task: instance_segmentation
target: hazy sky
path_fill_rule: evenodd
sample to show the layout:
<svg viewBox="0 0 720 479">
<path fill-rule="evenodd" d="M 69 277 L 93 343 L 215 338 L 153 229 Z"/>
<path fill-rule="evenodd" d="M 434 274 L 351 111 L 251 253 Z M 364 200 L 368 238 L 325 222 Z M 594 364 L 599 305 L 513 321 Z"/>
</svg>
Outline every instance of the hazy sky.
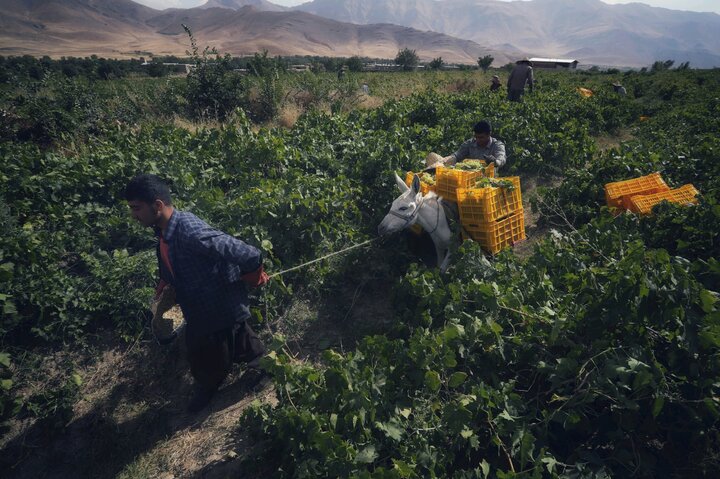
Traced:
<svg viewBox="0 0 720 479">
<path fill-rule="evenodd" d="M 645 3 L 649 5 L 681 10 L 703 11 L 705 12 L 710 11 L 720 13 L 720 1 L 716 0 L 644 0 L 639 3 Z M 159 9 L 174 7 L 181 7 L 188 8 L 204 4 L 207 0 L 133 0 L 144 5 Z M 277 5 L 292 6 L 304 3 L 308 0 L 269 0 Z M 621 3 L 630 3 L 634 0 L 602 0 L 606 3 L 614 4 Z"/>
</svg>

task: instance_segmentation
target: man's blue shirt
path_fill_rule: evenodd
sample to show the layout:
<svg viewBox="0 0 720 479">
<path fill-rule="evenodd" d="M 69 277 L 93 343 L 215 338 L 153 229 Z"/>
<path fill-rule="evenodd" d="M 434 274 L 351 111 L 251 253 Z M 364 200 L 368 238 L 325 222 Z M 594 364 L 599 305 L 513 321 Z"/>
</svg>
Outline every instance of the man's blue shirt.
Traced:
<svg viewBox="0 0 720 479">
<path fill-rule="evenodd" d="M 168 271 L 160 257 L 159 246 L 157 253 L 160 270 L 160 277 L 175 287 L 177 301 L 187 322 L 187 335 L 198 336 L 209 334 L 232 326 L 238 321 L 247 319 L 250 315 L 248 305 L 247 288 L 241 278 L 243 274 L 257 270 L 261 266 L 262 256 L 260 250 L 212 227 L 191 213 L 175 210 L 171 216 L 163 237 L 168 245 L 170 262 L 173 272 Z"/>
</svg>

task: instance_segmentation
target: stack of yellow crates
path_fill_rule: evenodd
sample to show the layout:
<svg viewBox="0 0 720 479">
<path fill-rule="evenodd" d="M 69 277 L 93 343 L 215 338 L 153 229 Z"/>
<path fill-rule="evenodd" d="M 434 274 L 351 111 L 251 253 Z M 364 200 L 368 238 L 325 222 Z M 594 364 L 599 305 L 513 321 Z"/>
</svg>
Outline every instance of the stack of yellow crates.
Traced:
<svg viewBox="0 0 720 479">
<path fill-rule="evenodd" d="M 456 191 L 461 224 L 469 236 L 480 244 L 483 249 L 493 254 L 526 238 L 519 177 L 506 177 L 501 180 L 512 182 L 512 188 L 494 186 L 459 188 Z"/>
<path fill-rule="evenodd" d="M 435 185 L 427 183 L 422 181 L 423 175 L 422 173 L 415 173 L 409 170 L 406 175 L 405 181 L 406 185 L 411 187 L 414 176 L 417 174 L 421 180 L 420 185 L 420 192 L 425 195 L 432 191 L 433 193 L 435 190 Z"/>
<path fill-rule="evenodd" d="M 448 201 L 457 202 L 457 190 L 460 188 L 469 188 L 473 187 L 478 179 L 483 177 L 494 178 L 494 163 L 481 170 L 463 170 L 439 166 L 436 170 L 436 185 L 435 192 L 444 199 Z M 482 160 L 474 160 L 480 162 L 484 167 L 487 163 Z"/>
<path fill-rule="evenodd" d="M 638 214 L 645 215 L 650 214 L 653 207 L 657 204 L 663 201 L 667 201 L 683 205 L 690 205 L 697 204 L 697 197 L 699 194 L 698 190 L 691 184 L 688 184 L 676 189 L 672 189 L 658 193 L 646 195 L 639 195 L 633 196 L 630 200 L 630 210 Z"/>
<path fill-rule="evenodd" d="M 612 208 L 616 208 L 620 210 L 630 209 L 630 199 L 634 196 L 652 194 L 666 191 L 670 189 L 662 178 L 659 172 L 637 178 L 609 183 L 605 185 L 605 194 L 607 205 Z"/>
<path fill-rule="evenodd" d="M 619 213 L 625 210 L 629 210 L 639 214 L 649 214 L 653 206 L 662 201 L 668 201 L 680 204 L 696 204 L 699 193 L 691 183 L 676 189 L 670 189 L 661 176 L 659 171 L 648 175 L 633 179 L 609 183 L 605 185 L 605 194 L 607 205 Z"/>
<path fill-rule="evenodd" d="M 462 227 L 469 237 L 479 243 L 483 249 L 493 254 L 526 238 L 519 177 L 508 177 L 501 180 L 512 182 L 512 188 L 493 186 L 476 187 L 476 183 L 484 177 L 491 178 L 495 177 L 494 164 L 486 165 L 485 161 L 477 160 L 486 168 L 478 170 L 464 170 L 440 166 L 436 168 L 435 184 L 429 184 L 421 181 L 421 191 L 424 195 L 432 190 L 445 201 L 457 203 Z M 407 172 L 405 182 L 410 186 L 416 173 Z"/>
<path fill-rule="evenodd" d="M 424 195 L 432 191 L 447 201 L 457 202 L 457 188 L 468 188 L 473 186 L 478 178 L 485 177 L 494 177 L 494 164 L 487 166 L 485 161 L 481 160 L 472 160 L 479 161 L 485 168 L 482 170 L 464 170 L 441 166 L 436 168 L 435 175 L 435 184 L 429 184 L 423 180 L 423 174 L 410 171 L 406 172 L 405 183 L 410 187 L 416 174 L 420 177 L 421 183 L 420 191 Z"/>
</svg>

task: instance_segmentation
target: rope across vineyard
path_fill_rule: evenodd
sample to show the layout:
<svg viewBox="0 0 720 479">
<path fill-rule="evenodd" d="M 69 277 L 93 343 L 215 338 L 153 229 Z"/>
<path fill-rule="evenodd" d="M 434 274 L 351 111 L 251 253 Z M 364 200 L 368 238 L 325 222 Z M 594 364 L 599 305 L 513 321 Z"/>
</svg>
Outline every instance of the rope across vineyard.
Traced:
<svg viewBox="0 0 720 479">
<path fill-rule="evenodd" d="M 324 260 L 337 255 L 344 253 L 348 251 L 368 245 L 382 238 L 378 237 L 373 239 L 372 239 L 343 249 L 326 255 L 321 257 L 296 266 L 279 272 L 274 273 L 268 276 L 269 279 L 279 276 L 289 272 L 295 271 Z"/>
</svg>

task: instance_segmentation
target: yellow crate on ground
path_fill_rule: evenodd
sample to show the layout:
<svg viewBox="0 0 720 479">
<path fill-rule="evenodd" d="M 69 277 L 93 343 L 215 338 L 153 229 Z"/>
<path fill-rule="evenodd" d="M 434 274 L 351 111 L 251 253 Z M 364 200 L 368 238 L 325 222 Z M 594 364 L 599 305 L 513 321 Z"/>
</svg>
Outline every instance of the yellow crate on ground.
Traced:
<svg viewBox="0 0 720 479">
<path fill-rule="evenodd" d="M 655 205 L 665 200 L 671 202 L 686 205 L 697 204 L 697 197 L 699 194 L 698 190 L 690 183 L 679 188 L 648 195 L 636 195 L 631 198 L 630 210 L 636 213 L 643 214 L 649 214 Z"/>
<path fill-rule="evenodd" d="M 520 209 L 514 214 L 504 219 L 488 223 L 472 224 L 462 224 L 465 230 L 473 240 L 478 242 L 482 248 L 492 254 L 496 254 L 506 247 L 511 246 L 520 241 L 526 239 L 524 220 L 524 210 Z"/>
<path fill-rule="evenodd" d="M 470 224 L 487 223 L 504 218 L 522 208 L 522 203 L 520 183 L 520 177 L 504 177 L 502 180 L 509 181 L 514 185 L 512 189 L 497 187 L 469 188 L 457 188 L 457 197 L 461 224 Z"/>
<path fill-rule="evenodd" d="M 630 199 L 636 195 L 647 195 L 667 191 L 670 189 L 661 177 L 659 171 L 651 174 L 637 178 L 621 181 L 609 183 L 605 185 L 605 194 L 607 205 L 610 207 L 630 209 Z"/>
<path fill-rule="evenodd" d="M 469 188 L 474 187 L 476 179 L 484 177 L 494 178 L 494 163 L 486 167 L 484 171 L 479 170 L 475 171 L 463 170 L 439 166 L 436 170 L 436 185 L 435 192 L 443 198 L 449 201 L 457 202 L 457 188 Z M 484 164 L 487 162 L 479 160 Z"/>
<path fill-rule="evenodd" d="M 421 178 L 420 189 L 421 193 L 424 195 L 432 191 L 435 191 L 435 185 L 428 184 L 422 181 L 422 173 L 417 173 L 411 172 L 413 171 L 408 171 L 406 175 L 405 182 L 408 186 L 412 185 L 413 178 L 415 174 L 416 174 Z"/>
</svg>

